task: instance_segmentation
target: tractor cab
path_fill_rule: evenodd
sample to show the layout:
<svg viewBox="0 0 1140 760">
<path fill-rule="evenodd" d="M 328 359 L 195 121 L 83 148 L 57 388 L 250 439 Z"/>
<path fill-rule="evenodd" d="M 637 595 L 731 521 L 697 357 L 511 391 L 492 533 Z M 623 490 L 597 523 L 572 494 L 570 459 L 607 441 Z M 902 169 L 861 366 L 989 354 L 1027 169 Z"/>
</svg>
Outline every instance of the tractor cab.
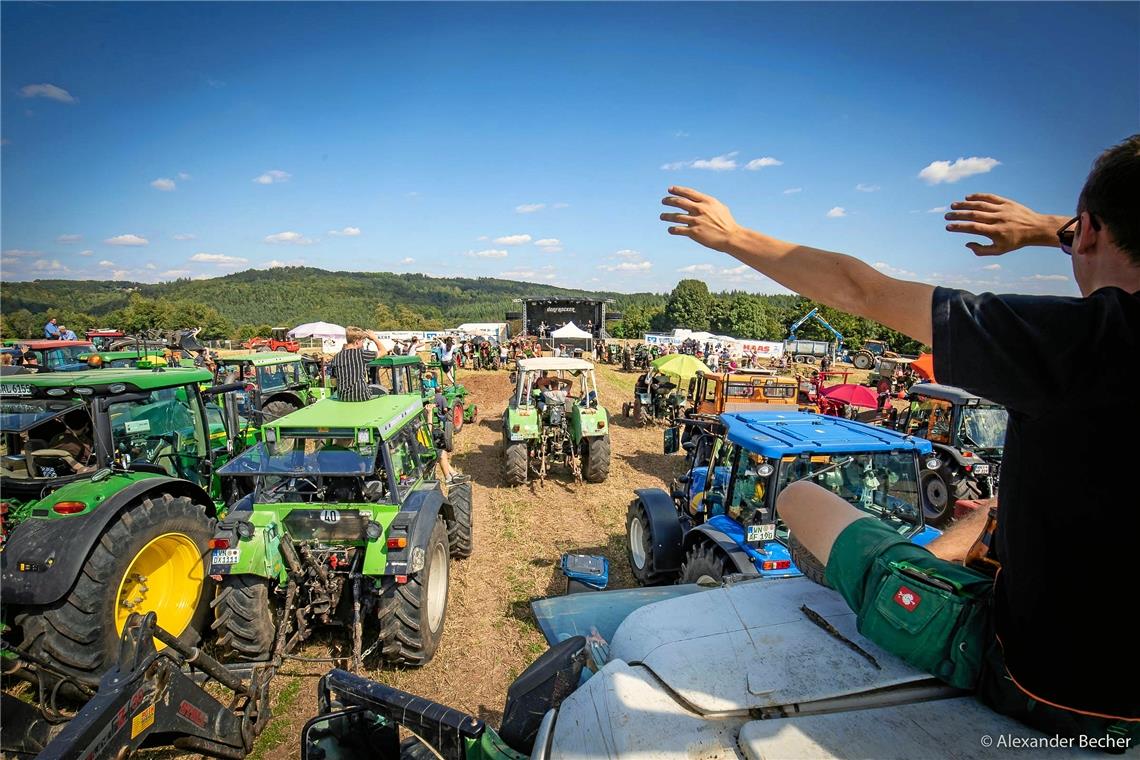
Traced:
<svg viewBox="0 0 1140 760">
<path fill-rule="evenodd" d="M 404 356 L 391 354 L 372 360 L 368 366 L 370 383 L 384 389 L 384 392 L 392 394 L 417 394 L 426 395 L 427 391 L 423 384 L 425 366 L 420 356 Z"/>
<path fill-rule="evenodd" d="M 239 414 L 250 424 L 258 426 L 288 414 L 311 403 L 323 395 L 318 376 L 312 375 L 313 365 L 297 355 L 285 352 L 256 352 L 217 359 L 216 377 L 219 383 L 244 383 L 244 392 L 239 393 Z"/>
<path fill-rule="evenodd" d="M 689 397 L 692 401 L 694 414 L 715 416 L 725 412 L 745 411 L 764 406 L 781 406 L 796 407 L 798 398 L 799 384 L 795 377 L 780 376 L 768 369 L 738 370 L 728 373 L 700 373 L 690 382 Z"/>
</svg>

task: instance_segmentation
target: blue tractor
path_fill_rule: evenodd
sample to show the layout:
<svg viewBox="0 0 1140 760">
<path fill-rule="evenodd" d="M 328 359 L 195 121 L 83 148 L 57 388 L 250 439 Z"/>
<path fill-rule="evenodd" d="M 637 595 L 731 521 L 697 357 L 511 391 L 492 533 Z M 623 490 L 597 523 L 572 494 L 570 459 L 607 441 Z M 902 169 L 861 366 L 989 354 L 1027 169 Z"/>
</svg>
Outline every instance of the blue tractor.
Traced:
<svg viewBox="0 0 1140 760">
<path fill-rule="evenodd" d="M 923 468 L 934 469 L 930 441 L 840 418 L 805 412 L 761 411 L 722 414 L 717 424 L 700 426 L 685 443 L 691 469 L 672 484 L 671 493 L 658 489 L 639 489 L 627 513 L 627 553 L 634 578 L 642 585 L 719 582 L 729 575 L 776 578 L 802 575 L 788 547 L 794 543 L 776 511 L 776 497 L 789 483 L 808 479 L 884 521 L 919 545 L 928 543 L 941 532 L 924 524 L 920 479 Z M 678 451 L 679 430 L 673 427 L 665 432 L 665 453 Z"/>
</svg>

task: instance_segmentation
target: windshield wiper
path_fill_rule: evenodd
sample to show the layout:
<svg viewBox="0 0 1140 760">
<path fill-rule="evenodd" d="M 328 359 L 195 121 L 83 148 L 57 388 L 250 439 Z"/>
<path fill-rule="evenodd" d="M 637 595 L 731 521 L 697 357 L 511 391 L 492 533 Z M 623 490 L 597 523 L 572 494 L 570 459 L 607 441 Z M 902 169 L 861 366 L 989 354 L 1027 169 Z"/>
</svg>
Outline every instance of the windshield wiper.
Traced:
<svg viewBox="0 0 1140 760">
<path fill-rule="evenodd" d="M 789 484 L 810 478 L 816 477 L 842 466 L 845 466 L 853 461 L 853 457 L 847 457 L 847 458 L 833 462 L 820 470 L 811 472 L 795 480 L 789 482 Z"/>
</svg>

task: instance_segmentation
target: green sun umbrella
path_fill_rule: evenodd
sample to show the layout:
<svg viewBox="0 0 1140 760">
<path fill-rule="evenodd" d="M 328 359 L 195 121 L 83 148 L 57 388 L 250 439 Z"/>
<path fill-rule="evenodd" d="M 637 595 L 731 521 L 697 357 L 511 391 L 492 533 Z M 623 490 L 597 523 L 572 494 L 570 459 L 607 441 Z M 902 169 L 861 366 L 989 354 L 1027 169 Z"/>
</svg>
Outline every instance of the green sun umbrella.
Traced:
<svg viewBox="0 0 1140 760">
<path fill-rule="evenodd" d="M 700 360 L 693 356 L 686 354 L 677 353 L 662 356 L 653 361 L 651 365 L 656 372 L 673 376 L 679 379 L 678 386 L 682 388 L 687 387 L 689 381 L 699 372 L 712 373 L 711 369 Z"/>
</svg>

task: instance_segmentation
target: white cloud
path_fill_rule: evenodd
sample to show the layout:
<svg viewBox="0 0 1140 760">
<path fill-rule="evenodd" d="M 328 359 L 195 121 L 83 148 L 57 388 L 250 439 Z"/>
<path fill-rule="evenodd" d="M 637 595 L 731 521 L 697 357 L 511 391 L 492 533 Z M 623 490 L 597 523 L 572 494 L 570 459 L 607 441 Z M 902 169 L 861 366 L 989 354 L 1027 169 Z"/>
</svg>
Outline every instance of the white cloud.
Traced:
<svg viewBox="0 0 1140 760">
<path fill-rule="evenodd" d="M 937 207 L 933 207 L 927 210 L 926 213 L 943 213 L 947 211 L 947 206 L 939 206 Z"/>
<path fill-rule="evenodd" d="M 14 257 L 25 257 L 38 256 L 42 255 L 42 252 L 23 249 L 7 249 L 3 251 L 3 256 Z"/>
<path fill-rule="evenodd" d="M 803 188 L 801 187 L 794 187 L 783 190 L 783 194 L 787 195 L 794 194 L 802 192 Z"/>
<path fill-rule="evenodd" d="M 1065 281 L 1069 281 L 1069 276 L 1058 274 L 1045 275 L 1047 274 L 1034 274 L 1034 275 L 1023 277 L 1022 280 L 1027 281 L 1055 281 L 1060 282 Z"/>
<path fill-rule="evenodd" d="M 348 226 L 340 230 L 331 230 L 327 233 L 332 236 L 347 237 L 361 236 L 361 232 L 360 228 Z"/>
<path fill-rule="evenodd" d="M 704 263 L 706 264 L 693 264 L 678 269 L 677 272 L 688 273 L 705 273 L 710 274 L 715 271 L 715 267 L 711 264 Z"/>
<path fill-rule="evenodd" d="M 135 247 L 148 245 L 148 240 L 140 236 L 133 234 L 123 234 L 104 240 L 104 244 L 119 246 L 128 246 Z"/>
<path fill-rule="evenodd" d="M 195 240 L 197 236 L 191 233 L 180 233 L 172 236 L 174 240 L 181 241 L 188 241 Z"/>
<path fill-rule="evenodd" d="M 1002 163 L 994 158 L 986 157 L 960 158 L 952 163 L 948 161 L 934 161 L 919 172 L 918 177 L 924 180 L 929 184 L 952 183 L 973 175 L 987 173 Z"/>
<path fill-rule="evenodd" d="M 689 132 L 683 130 L 679 130 L 674 133 L 673 137 L 680 138 L 686 138 L 690 136 Z"/>
<path fill-rule="evenodd" d="M 38 259 L 32 263 L 32 270 L 43 272 L 52 272 L 65 273 L 70 271 L 67 267 L 61 264 L 61 262 L 55 259 Z"/>
<path fill-rule="evenodd" d="M 500 272 L 499 276 L 503 278 L 512 279 L 531 279 L 537 277 L 538 273 L 532 270 L 515 270 L 511 271 Z"/>
<path fill-rule="evenodd" d="M 874 263 L 872 266 L 883 273 L 893 277 L 908 277 L 912 278 L 918 276 L 915 272 L 891 266 L 885 262 L 880 261 Z"/>
<path fill-rule="evenodd" d="M 166 192 L 174 191 L 176 187 L 174 180 L 167 178 L 159 178 L 152 181 L 150 184 L 155 189 Z"/>
<path fill-rule="evenodd" d="M 106 268 L 113 268 L 119 265 L 110 260 L 101 260 L 98 264 L 98 266 Z"/>
<path fill-rule="evenodd" d="M 523 204 L 515 207 L 516 213 L 524 214 L 536 212 L 546 207 L 546 203 L 535 203 L 531 204 Z"/>
<path fill-rule="evenodd" d="M 156 276 L 161 280 L 185 278 L 188 277 L 192 274 L 191 270 L 183 269 L 172 269 L 160 273 Z"/>
<path fill-rule="evenodd" d="M 544 252 L 549 253 L 558 253 L 563 251 L 563 247 L 559 239 L 553 238 L 546 238 L 537 240 L 533 243 Z"/>
<path fill-rule="evenodd" d="M 305 237 L 300 233 L 293 231 L 286 231 L 284 232 L 276 233 L 266 236 L 264 241 L 268 243 L 285 243 L 299 245 L 308 245 L 316 242 L 309 238 Z"/>
<path fill-rule="evenodd" d="M 854 187 L 857 191 L 869 193 L 878 191 L 882 188 L 877 185 L 863 183 L 859 183 Z"/>
<path fill-rule="evenodd" d="M 625 261 L 614 265 L 602 265 L 598 268 L 608 272 L 627 272 L 648 271 L 652 266 L 651 262 L 647 261 L 634 262 L 632 261 Z"/>
<path fill-rule="evenodd" d="M 846 216 L 846 210 L 842 207 L 836 206 L 829 210 L 825 215 L 829 218 L 840 218 Z"/>
<path fill-rule="evenodd" d="M 92 256 L 94 253 L 94 251 L 90 249 L 86 249 L 86 250 L 81 251 L 77 254 L 80 256 Z"/>
<path fill-rule="evenodd" d="M 303 259 L 299 259 L 291 261 L 284 261 L 273 259 L 263 264 L 262 268 L 267 269 L 296 266 L 303 266 L 305 262 Z"/>
<path fill-rule="evenodd" d="M 738 165 L 734 158 L 740 151 L 735 151 L 707 159 L 698 159 L 686 161 L 679 161 L 667 163 L 661 166 L 662 170 L 673 171 L 684 168 L 690 168 L 717 171 L 727 171 L 734 170 Z"/>
<path fill-rule="evenodd" d="M 486 258 L 504 258 L 508 256 L 508 251 L 499 249 L 486 249 L 488 250 L 476 251 L 468 251 L 466 255 L 473 257 Z"/>
<path fill-rule="evenodd" d="M 293 176 L 289 173 L 281 170 L 270 170 L 251 180 L 255 183 L 264 185 L 287 182 Z"/>
<path fill-rule="evenodd" d="M 414 264 L 416 260 L 411 257 L 404 257 L 399 263 L 402 265 L 409 265 Z"/>
<path fill-rule="evenodd" d="M 191 179 L 191 175 L 185 172 L 180 172 L 176 175 L 178 179 L 184 181 Z"/>
<path fill-rule="evenodd" d="M 25 98 L 44 98 L 70 104 L 78 102 L 78 99 L 73 96 L 66 90 L 55 85 L 47 83 L 41 84 L 32 84 L 22 87 L 20 91 L 21 96 Z"/>
<path fill-rule="evenodd" d="M 639 260 L 643 258 L 642 254 L 638 251 L 631 249 L 624 249 L 617 251 L 613 254 L 615 257 L 632 260 Z"/>
<path fill-rule="evenodd" d="M 130 279 L 129 278 L 131 274 L 130 270 L 122 269 L 112 271 L 112 279 L 118 281 Z"/>
<path fill-rule="evenodd" d="M 500 237 L 493 240 L 494 243 L 499 245 L 514 246 L 522 245 L 531 242 L 531 236 L 527 234 L 517 234 Z"/>
<path fill-rule="evenodd" d="M 144 268 L 148 270 L 156 270 L 157 266 L 153 263 L 148 263 L 144 265 Z"/>
<path fill-rule="evenodd" d="M 983 270 L 990 271 L 998 271 L 1002 269 L 1001 264 L 993 263 L 995 264 L 990 264 L 982 267 Z"/>
<path fill-rule="evenodd" d="M 490 239 L 489 236 L 485 235 L 481 235 L 476 238 L 477 241 L 487 241 Z"/>
<path fill-rule="evenodd" d="M 241 257 L 231 256 L 223 254 L 200 252 L 191 256 L 190 261 L 198 263 L 208 263 L 215 264 L 219 266 L 232 266 L 247 263 L 248 259 Z"/>
<path fill-rule="evenodd" d="M 766 167 L 783 165 L 783 162 L 772 157 L 766 156 L 749 161 L 744 168 L 753 171 L 757 171 Z"/>
<path fill-rule="evenodd" d="M 59 243 L 66 244 L 81 241 L 83 236 L 79 234 L 64 234 L 57 237 L 56 240 Z"/>
<path fill-rule="evenodd" d="M 561 209 L 569 207 L 570 204 L 565 202 L 557 202 L 552 204 L 551 208 L 556 209 Z"/>
</svg>

